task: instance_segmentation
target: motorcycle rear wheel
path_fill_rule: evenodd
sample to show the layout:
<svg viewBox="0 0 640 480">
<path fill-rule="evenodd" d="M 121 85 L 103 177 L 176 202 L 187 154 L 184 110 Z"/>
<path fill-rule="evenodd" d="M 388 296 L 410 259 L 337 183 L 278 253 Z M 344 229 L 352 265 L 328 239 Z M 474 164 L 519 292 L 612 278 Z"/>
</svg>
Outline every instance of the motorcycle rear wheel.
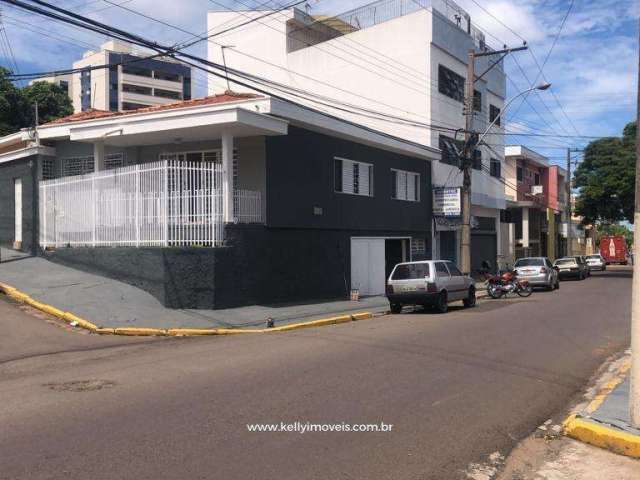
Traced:
<svg viewBox="0 0 640 480">
<path fill-rule="evenodd" d="M 531 295 L 533 290 L 531 285 L 527 283 L 528 284 L 521 285 L 519 289 L 517 290 L 517 294 L 522 297 L 527 297 Z"/>
</svg>

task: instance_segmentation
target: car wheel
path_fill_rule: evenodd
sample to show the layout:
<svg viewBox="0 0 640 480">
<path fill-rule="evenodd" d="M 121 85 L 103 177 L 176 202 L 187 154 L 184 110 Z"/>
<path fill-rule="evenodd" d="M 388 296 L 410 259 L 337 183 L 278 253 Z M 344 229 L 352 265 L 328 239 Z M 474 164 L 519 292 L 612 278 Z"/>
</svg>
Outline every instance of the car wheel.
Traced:
<svg viewBox="0 0 640 480">
<path fill-rule="evenodd" d="M 390 305 L 390 309 L 391 313 L 396 314 L 397 314 L 401 313 L 402 309 L 402 304 L 396 303 L 391 303 Z"/>
<path fill-rule="evenodd" d="M 447 313 L 448 309 L 448 302 L 447 293 L 444 291 L 438 295 L 435 306 L 437 312 L 440 313 Z"/>
<path fill-rule="evenodd" d="M 475 306 L 476 304 L 476 296 L 475 287 L 471 286 L 469 289 L 468 293 L 468 297 L 465 299 L 463 299 L 463 304 L 465 308 L 471 308 Z"/>
<path fill-rule="evenodd" d="M 554 289 L 557 290 L 560 288 L 560 283 L 559 278 L 557 278 L 554 286 Z"/>
</svg>

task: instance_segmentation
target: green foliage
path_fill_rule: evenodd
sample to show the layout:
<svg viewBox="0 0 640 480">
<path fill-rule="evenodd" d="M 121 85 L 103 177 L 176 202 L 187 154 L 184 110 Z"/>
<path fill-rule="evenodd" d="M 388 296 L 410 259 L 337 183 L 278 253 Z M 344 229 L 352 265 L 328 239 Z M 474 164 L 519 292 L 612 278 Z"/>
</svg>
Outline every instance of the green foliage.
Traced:
<svg viewBox="0 0 640 480">
<path fill-rule="evenodd" d="M 590 143 L 585 150 L 583 162 L 576 169 L 574 177 L 574 186 L 580 189 L 580 195 L 576 203 L 575 213 L 583 217 L 583 224 L 594 224 L 603 223 L 612 224 L 625 220 L 633 222 L 635 190 L 635 159 L 636 125 L 633 121 L 624 128 L 622 137 L 613 137 L 600 139 Z"/>
<path fill-rule="evenodd" d="M 6 69 L 0 66 L 0 137 L 34 125 L 34 104 L 38 102 L 39 119 L 40 123 L 45 123 L 54 119 L 71 114 L 73 110 L 70 98 L 59 86 L 43 82 L 35 82 L 32 86 L 28 86 L 22 89 L 18 88 L 6 77 L 10 72 Z"/>
</svg>

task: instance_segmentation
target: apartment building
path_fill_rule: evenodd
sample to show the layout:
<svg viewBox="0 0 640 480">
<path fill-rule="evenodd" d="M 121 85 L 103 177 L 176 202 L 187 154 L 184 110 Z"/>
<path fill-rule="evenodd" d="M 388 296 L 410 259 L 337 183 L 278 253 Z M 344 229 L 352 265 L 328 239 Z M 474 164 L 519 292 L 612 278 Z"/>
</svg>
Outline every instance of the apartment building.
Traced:
<svg viewBox="0 0 640 480">
<path fill-rule="evenodd" d="M 208 45 L 208 59 L 221 64 L 225 60 L 229 68 L 251 73 L 285 85 L 331 99 L 321 106 L 298 96 L 295 101 L 403 139 L 440 150 L 440 160 L 432 163 L 432 181 L 435 192 L 447 192 L 449 200 L 459 198 L 462 175 L 449 145 L 463 138 L 455 129 L 464 129 L 463 98 L 469 48 L 487 49 L 483 34 L 473 25 L 469 14 L 450 0 L 381 0 L 336 16 L 315 16 L 296 8 L 279 12 L 222 35 Z M 488 146 L 481 146 L 476 153 L 472 178 L 472 269 L 477 270 L 484 259 L 495 265 L 500 254 L 500 213 L 505 207 L 502 177 L 504 159 L 503 126 L 499 120 L 488 137 Z M 499 117 L 505 101 L 506 77 L 500 62 L 476 83 L 476 102 L 473 114 L 475 130 L 483 131 L 495 117 Z M 444 216 L 440 210 L 434 212 L 431 226 L 431 256 L 459 261 L 461 211 L 450 207 Z M 208 15 L 208 30 L 214 32 L 234 23 L 265 15 L 266 11 L 210 11 Z M 348 105 L 355 105 L 377 112 L 430 125 L 442 125 L 445 129 L 431 128 L 370 114 L 355 113 Z M 219 93 L 227 89 L 225 80 L 212 75 L 209 80 L 209 94 Z M 484 72 L 492 58 L 484 57 L 476 61 L 477 72 Z M 230 74 L 232 90 L 247 91 L 251 89 L 233 83 L 234 75 Z M 342 102 L 341 108 L 331 107 L 333 101 Z M 224 49 L 224 59 L 220 45 L 233 46 Z"/>
<path fill-rule="evenodd" d="M 526 256 L 547 256 L 552 260 L 567 254 L 567 229 L 569 224 L 566 217 L 566 208 L 567 204 L 566 191 L 567 173 L 563 168 L 550 163 L 548 158 L 523 146 L 515 145 L 505 147 L 505 194 L 507 206 L 506 218 L 501 229 L 506 252 L 505 261 L 512 265 L 515 259 Z"/>
<path fill-rule="evenodd" d="M 103 44 L 99 51 L 88 51 L 84 53 L 83 58 L 73 63 L 73 69 L 84 69 L 72 74 L 42 78 L 37 80 L 58 84 L 67 90 L 72 101 L 74 112 L 86 111 L 91 109 L 110 111 L 125 111 L 191 99 L 191 68 L 173 59 L 164 57 L 147 58 L 151 53 L 136 51 L 130 43 L 114 40 Z M 107 68 L 91 68 L 103 65 L 112 65 Z"/>
</svg>

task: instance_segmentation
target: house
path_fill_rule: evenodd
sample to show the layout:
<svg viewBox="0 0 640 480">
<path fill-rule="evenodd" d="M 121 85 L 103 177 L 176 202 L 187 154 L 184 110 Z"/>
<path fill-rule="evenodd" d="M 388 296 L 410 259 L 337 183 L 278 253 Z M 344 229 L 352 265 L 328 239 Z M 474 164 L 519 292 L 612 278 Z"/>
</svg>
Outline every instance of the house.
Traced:
<svg viewBox="0 0 640 480">
<path fill-rule="evenodd" d="M 439 158 L 439 150 L 403 140 L 293 103 L 263 96 L 229 93 L 126 112 L 85 111 L 0 139 L 0 243 L 26 250 L 36 250 L 53 261 L 123 280 L 153 293 L 165 306 L 185 308 L 221 308 L 260 303 L 346 297 L 352 288 L 364 295 L 384 294 L 386 276 L 397 261 L 430 258 L 432 192 L 430 163 Z"/>
<path fill-rule="evenodd" d="M 505 195 L 507 199 L 507 215 L 509 219 L 503 231 L 504 241 L 512 246 L 507 262 L 513 264 L 514 259 L 527 256 L 546 256 L 553 260 L 567 254 L 566 184 L 568 180 L 566 170 L 549 162 L 548 158 L 523 146 L 511 145 L 505 148 Z"/>
<path fill-rule="evenodd" d="M 461 188 L 462 180 L 457 158 L 446 146 L 462 139 L 465 126 L 463 101 L 469 49 L 488 50 L 484 36 L 473 24 L 470 15 L 451 0 L 432 2 L 428 0 L 381 0 L 331 17 L 310 15 L 297 7 L 285 10 L 235 29 L 208 43 L 208 60 L 241 71 L 255 73 L 268 80 L 330 98 L 347 105 L 353 105 L 407 120 L 446 128 L 429 128 L 375 115 L 360 115 L 323 105 L 332 114 L 428 147 L 441 149 L 440 160 L 432 163 L 433 187 Z M 486 146 L 480 146 L 475 154 L 471 206 L 473 229 L 471 243 L 472 269 L 477 271 L 485 259 L 494 265 L 501 254 L 500 216 L 505 207 L 502 173 L 504 160 L 504 123 L 499 121 L 506 94 L 506 74 L 499 62 L 476 82 L 476 100 L 473 114 L 475 130 L 483 132 L 494 118 L 499 119 L 489 133 Z M 448 216 L 435 215 L 432 242 L 432 256 L 459 261 L 461 219 L 459 214 Z M 229 25 L 248 21 L 267 14 L 264 10 L 239 12 L 215 11 L 208 12 L 208 28 L 210 32 L 222 31 Z M 210 75 L 209 94 L 221 93 L 227 88 L 225 80 Z M 476 60 L 476 71 L 479 77 L 496 58 L 482 56 Z M 251 92 L 250 88 L 237 85 L 239 91 Z M 229 74 L 233 86 L 234 74 Z"/>
<path fill-rule="evenodd" d="M 44 81 L 58 85 L 69 93 L 75 113 L 92 109 L 108 111 L 126 111 L 156 105 L 173 103 L 177 100 L 191 100 L 191 68 L 169 57 L 161 57 L 149 58 L 153 53 L 136 51 L 131 44 L 116 39 L 103 43 L 98 51 L 86 51 L 82 58 L 73 63 L 73 69 L 78 71 L 40 78 L 33 81 Z M 113 65 L 107 68 L 99 68 L 104 65 Z"/>
</svg>

